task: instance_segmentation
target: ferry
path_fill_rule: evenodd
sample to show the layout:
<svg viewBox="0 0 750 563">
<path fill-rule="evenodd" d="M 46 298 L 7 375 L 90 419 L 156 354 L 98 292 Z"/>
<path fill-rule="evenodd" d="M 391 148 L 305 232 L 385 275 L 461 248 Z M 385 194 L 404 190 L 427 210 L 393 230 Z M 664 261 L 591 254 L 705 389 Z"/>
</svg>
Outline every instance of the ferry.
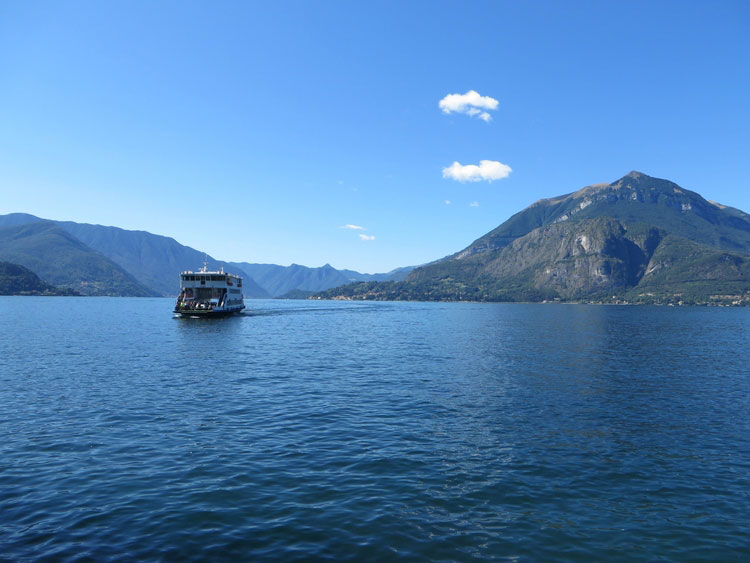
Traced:
<svg viewBox="0 0 750 563">
<path fill-rule="evenodd" d="M 186 271 L 180 273 L 180 293 L 177 300 L 174 312 L 177 316 L 200 317 L 215 317 L 226 316 L 241 312 L 245 308 L 242 290 L 242 277 L 225 272 L 223 267 L 218 271 L 208 271 L 206 262 L 198 272 Z"/>
</svg>

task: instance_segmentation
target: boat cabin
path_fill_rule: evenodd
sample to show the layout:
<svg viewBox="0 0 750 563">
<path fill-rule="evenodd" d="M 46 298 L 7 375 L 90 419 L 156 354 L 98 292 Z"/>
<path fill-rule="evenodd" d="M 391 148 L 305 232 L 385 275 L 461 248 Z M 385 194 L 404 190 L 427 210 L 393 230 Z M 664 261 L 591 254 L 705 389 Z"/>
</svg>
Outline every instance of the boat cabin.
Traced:
<svg viewBox="0 0 750 563">
<path fill-rule="evenodd" d="M 205 266 L 199 272 L 185 271 L 180 274 L 180 294 L 177 300 L 175 312 L 192 311 L 207 311 L 226 312 L 244 309 L 244 304 L 242 292 L 242 278 L 238 276 L 224 272 L 223 268 L 219 271 L 210 273 Z"/>
</svg>

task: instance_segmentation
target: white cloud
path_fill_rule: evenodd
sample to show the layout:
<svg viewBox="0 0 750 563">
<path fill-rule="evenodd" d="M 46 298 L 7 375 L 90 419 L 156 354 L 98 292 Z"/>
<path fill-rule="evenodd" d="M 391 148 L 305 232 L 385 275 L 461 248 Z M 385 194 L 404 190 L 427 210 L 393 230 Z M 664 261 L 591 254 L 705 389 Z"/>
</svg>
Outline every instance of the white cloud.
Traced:
<svg viewBox="0 0 750 563">
<path fill-rule="evenodd" d="M 351 224 L 347 224 L 340 227 L 341 229 L 358 230 L 366 230 L 364 227 L 356 225 Z"/>
<path fill-rule="evenodd" d="M 359 234 L 360 239 L 364 240 L 365 241 L 370 241 L 375 240 L 375 236 L 363 234 Z"/>
<path fill-rule="evenodd" d="M 451 205 L 451 200 L 445 200 L 445 204 L 447 205 Z"/>
<path fill-rule="evenodd" d="M 488 123 L 492 118 L 488 111 L 493 111 L 497 109 L 499 101 L 489 96 L 482 96 L 474 90 L 470 90 L 464 94 L 449 94 L 439 101 L 439 106 L 442 111 L 447 114 L 454 113 L 461 113 L 466 114 L 472 117 L 476 116 Z"/>
<path fill-rule="evenodd" d="M 512 170 L 509 166 L 497 161 L 485 160 L 481 160 L 479 165 L 461 165 L 457 160 L 449 167 L 443 168 L 442 173 L 443 178 L 449 178 L 461 182 L 475 182 L 485 180 L 489 182 L 505 178 L 510 174 Z"/>
<path fill-rule="evenodd" d="M 479 202 L 475 201 L 473 201 L 469 203 L 470 208 L 471 207 L 479 207 Z"/>
</svg>

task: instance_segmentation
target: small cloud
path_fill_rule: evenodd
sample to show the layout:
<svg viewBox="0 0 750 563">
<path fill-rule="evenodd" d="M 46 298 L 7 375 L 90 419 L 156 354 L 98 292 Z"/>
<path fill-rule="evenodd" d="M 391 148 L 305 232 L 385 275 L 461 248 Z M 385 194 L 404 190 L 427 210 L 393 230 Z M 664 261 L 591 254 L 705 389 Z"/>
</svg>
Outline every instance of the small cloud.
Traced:
<svg viewBox="0 0 750 563">
<path fill-rule="evenodd" d="M 478 117 L 488 123 L 492 118 L 488 111 L 493 111 L 497 109 L 499 101 L 489 96 L 482 96 L 474 90 L 470 90 L 464 94 L 449 94 L 439 101 L 439 106 L 442 111 L 447 114 L 454 113 L 462 113 L 474 117 Z"/>
<path fill-rule="evenodd" d="M 375 240 L 375 236 L 363 234 L 359 234 L 360 239 L 366 241 L 370 241 Z"/>
<path fill-rule="evenodd" d="M 347 224 L 340 227 L 341 229 L 358 230 L 366 230 L 364 227 L 356 225 L 351 224 Z"/>
<path fill-rule="evenodd" d="M 445 205 L 451 205 L 451 200 L 445 200 Z"/>
<path fill-rule="evenodd" d="M 481 160 L 479 165 L 462 165 L 456 161 L 450 166 L 443 169 L 442 174 L 443 178 L 449 178 L 461 182 L 475 182 L 485 180 L 489 182 L 505 178 L 509 175 L 512 170 L 509 166 L 497 161 L 485 160 Z"/>
<path fill-rule="evenodd" d="M 475 201 L 473 201 L 469 203 L 470 208 L 471 207 L 479 207 L 479 202 Z"/>
</svg>

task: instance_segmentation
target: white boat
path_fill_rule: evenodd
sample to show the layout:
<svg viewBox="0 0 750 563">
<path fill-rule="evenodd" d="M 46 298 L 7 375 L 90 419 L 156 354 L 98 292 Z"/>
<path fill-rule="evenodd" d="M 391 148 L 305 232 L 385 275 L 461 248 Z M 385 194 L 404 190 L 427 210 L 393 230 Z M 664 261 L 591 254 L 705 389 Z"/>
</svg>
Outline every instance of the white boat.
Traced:
<svg viewBox="0 0 750 563">
<path fill-rule="evenodd" d="M 223 266 L 219 271 L 208 271 L 206 263 L 198 272 L 186 271 L 180 273 L 180 291 L 175 308 L 174 313 L 182 316 L 199 317 L 214 317 L 231 315 L 240 312 L 245 308 L 242 290 L 242 277 L 224 272 Z"/>
</svg>

